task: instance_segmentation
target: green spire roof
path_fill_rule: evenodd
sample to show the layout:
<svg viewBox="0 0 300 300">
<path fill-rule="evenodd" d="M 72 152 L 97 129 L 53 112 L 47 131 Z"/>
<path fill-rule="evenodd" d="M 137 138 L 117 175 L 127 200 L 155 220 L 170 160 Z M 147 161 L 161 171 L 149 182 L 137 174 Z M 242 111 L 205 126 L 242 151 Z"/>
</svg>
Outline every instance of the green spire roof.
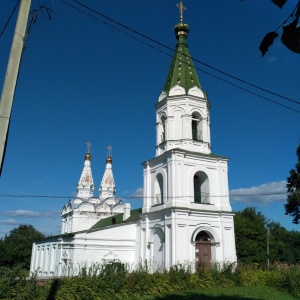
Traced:
<svg viewBox="0 0 300 300">
<path fill-rule="evenodd" d="M 176 25 L 174 29 L 178 42 L 176 47 L 176 51 L 173 58 L 163 90 L 168 93 L 172 87 L 178 84 L 185 88 L 186 94 L 191 87 L 196 86 L 201 89 L 200 83 L 191 58 L 188 50 L 188 46 L 186 41 L 189 30 L 188 25 L 183 23 L 181 19 L 179 24 Z"/>
</svg>

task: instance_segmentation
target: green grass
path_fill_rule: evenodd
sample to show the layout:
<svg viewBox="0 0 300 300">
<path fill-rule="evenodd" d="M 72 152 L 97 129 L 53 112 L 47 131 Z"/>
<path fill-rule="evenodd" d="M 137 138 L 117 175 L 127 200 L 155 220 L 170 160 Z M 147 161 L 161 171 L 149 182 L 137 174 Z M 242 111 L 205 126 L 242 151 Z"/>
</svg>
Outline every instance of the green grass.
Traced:
<svg viewBox="0 0 300 300">
<path fill-rule="evenodd" d="M 256 286 L 254 287 L 240 287 L 220 288 L 216 288 L 190 291 L 174 293 L 161 296 L 153 296 L 134 298 L 137 300 L 199 300 L 214 300 L 218 299 L 227 300 L 248 300 L 252 299 L 263 300 L 295 300 L 300 298 L 291 297 L 291 295 L 286 293 L 280 292 L 274 288 L 268 287 Z"/>
</svg>

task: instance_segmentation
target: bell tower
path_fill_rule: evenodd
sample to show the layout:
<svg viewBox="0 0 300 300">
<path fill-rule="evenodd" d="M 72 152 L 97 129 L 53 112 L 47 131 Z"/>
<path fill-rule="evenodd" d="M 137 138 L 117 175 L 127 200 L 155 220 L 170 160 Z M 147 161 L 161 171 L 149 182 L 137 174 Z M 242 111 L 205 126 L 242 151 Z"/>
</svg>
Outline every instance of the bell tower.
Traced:
<svg viewBox="0 0 300 300">
<path fill-rule="evenodd" d="M 167 76 L 165 84 L 156 104 L 156 153 L 155 157 L 143 163 L 144 173 L 144 194 L 141 223 L 141 240 L 149 243 L 148 247 L 141 252 L 141 258 L 147 260 L 153 260 L 167 268 L 179 262 L 196 262 L 205 259 L 205 264 L 212 261 L 221 262 L 235 262 L 236 258 L 233 219 L 233 215 L 229 200 L 228 181 L 228 168 L 227 163 L 229 159 L 211 152 L 210 124 L 210 103 L 206 93 L 201 86 L 188 49 L 187 41 L 189 26 L 183 22 L 183 13 L 185 8 L 182 1 L 178 5 L 180 13 L 180 21 L 174 28 L 177 41 L 176 49 Z M 198 252 L 205 253 L 204 257 L 197 255 Z"/>
<path fill-rule="evenodd" d="M 180 22 L 176 25 L 174 29 L 177 41 L 176 49 L 167 77 L 164 87 L 159 97 L 156 107 L 156 157 L 167 151 L 174 148 L 179 148 L 208 154 L 211 152 L 210 137 L 210 123 L 209 116 L 210 104 L 206 94 L 202 89 L 188 49 L 187 40 L 189 30 L 189 26 L 183 22 L 182 16 L 184 7 L 180 1 L 179 7 L 181 12 Z"/>
</svg>

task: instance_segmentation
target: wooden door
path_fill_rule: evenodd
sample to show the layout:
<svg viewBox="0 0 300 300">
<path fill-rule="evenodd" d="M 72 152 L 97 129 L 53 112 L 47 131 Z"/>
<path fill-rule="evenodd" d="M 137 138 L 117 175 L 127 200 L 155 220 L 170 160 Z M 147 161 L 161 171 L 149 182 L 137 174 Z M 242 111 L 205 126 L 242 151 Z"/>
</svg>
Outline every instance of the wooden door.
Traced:
<svg viewBox="0 0 300 300">
<path fill-rule="evenodd" d="M 210 264 L 211 260 L 211 242 L 209 241 L 198 241 L 200 242 L 196 242 L 195 253 L 195 262 L 197 266 L 199 263 Z"/>
</svg>

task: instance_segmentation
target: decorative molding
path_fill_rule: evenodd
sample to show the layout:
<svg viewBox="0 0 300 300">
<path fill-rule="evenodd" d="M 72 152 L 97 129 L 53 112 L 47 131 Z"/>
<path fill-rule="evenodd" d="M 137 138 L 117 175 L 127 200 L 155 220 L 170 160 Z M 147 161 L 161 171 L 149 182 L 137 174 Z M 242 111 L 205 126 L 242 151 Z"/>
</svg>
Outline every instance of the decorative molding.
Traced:
<svg viewBox="0 0 300 300">
<path fill-rule="evenodd" d="M 167 93 L 164 91 L 162 91 L 159 97 L 158 102 L 159 102 L 165 98 L 167 97 Z"/>
<path fill-rule="evenodd" d="M 115 253 L 112 251 L 108 251 L 107 253 L 102 256 L 102 260 L 106 263 L 107 263 L 115 261 L 120 261 L 119 256 Z"/>
<path fill-rule="evenodd" d="M 203 92 L 203 91 L 196 86 L 193 87 L 188 90 L 188 94 L 194 96 L 198 97 L 205 98 L 205 96 Z"/>
</svg>

